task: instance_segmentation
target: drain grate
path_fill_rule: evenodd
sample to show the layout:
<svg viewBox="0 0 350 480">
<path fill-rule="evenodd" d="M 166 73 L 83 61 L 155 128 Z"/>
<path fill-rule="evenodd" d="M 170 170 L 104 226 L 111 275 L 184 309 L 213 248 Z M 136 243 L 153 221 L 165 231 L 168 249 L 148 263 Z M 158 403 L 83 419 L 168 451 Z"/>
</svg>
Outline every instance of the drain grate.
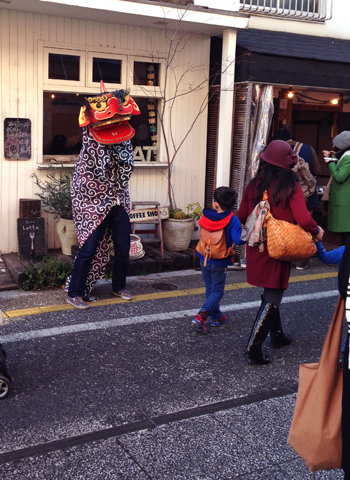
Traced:
<svg viewBox="0 0 350 480">
<path fill-rule="evenodd" d="M 156 283 L 152 284 L 152 286 L 154 289 L 166 291 L 169 290 L 176 290 L 178 287 L 176 285 L 167 283 Z"/>
</svg>

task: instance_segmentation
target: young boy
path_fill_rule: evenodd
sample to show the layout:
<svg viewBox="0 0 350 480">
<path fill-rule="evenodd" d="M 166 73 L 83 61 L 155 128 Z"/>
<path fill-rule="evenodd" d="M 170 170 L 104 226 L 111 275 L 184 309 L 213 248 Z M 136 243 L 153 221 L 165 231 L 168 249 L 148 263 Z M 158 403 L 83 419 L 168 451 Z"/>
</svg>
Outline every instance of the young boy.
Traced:
<svg viewBox="0 0 350 480">
<path fill-rule="evenodd" d="M 200 264 L 206 288 L 206 300 L 196 317 L 192 320 L 192 324 L 203 334 L 209 333 L 206 323 L 207 317 L 211 316 L 211 325 L 217 327 L 227 322 L 227 318 L 220 310 L 220 301 L 224 294 L 227 271 L 227 266 L 232 264 L 233 253 L 219 259 L 209 258 L 205 261 L 204 255 L 197 251 L 200 260 Z M 203 215 L 199 221 L 199 226 L 210 232 L 214 232 L 223 229 L 227 248 L 231 247 L 233 243 L 237 245 L 246 243 L 240 239 L 241 233 L 241 225 L 239 220 L 232 211 L 237 195 L 235 190 L 229 187 L 219 187 L 214 192 L 213 209 L 203 209 Z"/>
</svg>

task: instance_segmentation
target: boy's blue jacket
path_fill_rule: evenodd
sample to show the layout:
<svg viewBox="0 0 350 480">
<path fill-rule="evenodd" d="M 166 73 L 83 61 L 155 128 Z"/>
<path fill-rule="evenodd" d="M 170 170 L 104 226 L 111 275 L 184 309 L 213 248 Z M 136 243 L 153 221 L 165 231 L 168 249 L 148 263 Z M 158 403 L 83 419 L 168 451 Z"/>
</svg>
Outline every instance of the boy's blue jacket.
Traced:
<svg viewBox="0 0 350 480">
<path fill-rule="evenodd" d="M 226 242 L 227 246 L 231 246 L 233 242 L 236 245 L 241 245 L 246 243 L 240 239 L 241 233 L 241 224 L 238 218 L 234 214 L 231 219 L 225 228 L 224 227 Z M 203 215 L 212 225 L 212 231 L 219 230 L 220 228 L 215 229 L 215 222 L 221 221 L 231 213 L 231 211 L 226 211 L 219 213 L 213 209 L 203 209 Z M 220 259 L 208 259 L 207 263 L 218 266 L 223 266 L 232 265 L 231 257 Z M 204 258 L 199 252 L 195 252 L 203 262 Z"/>
<path fill-rule="evenodd" d="M 322 241 L 317 241 L 319 242 L 316 242 L 317 251 L 317 255 L 320 261 L 324 263 L 331 264 L 337 264 L 339 265 L 345 249 L 345 246 L 342 246 L 337 249 L 332 250 L 330 251 L 326 251 L 324 247 L 321 242 Z"/>
</svg>

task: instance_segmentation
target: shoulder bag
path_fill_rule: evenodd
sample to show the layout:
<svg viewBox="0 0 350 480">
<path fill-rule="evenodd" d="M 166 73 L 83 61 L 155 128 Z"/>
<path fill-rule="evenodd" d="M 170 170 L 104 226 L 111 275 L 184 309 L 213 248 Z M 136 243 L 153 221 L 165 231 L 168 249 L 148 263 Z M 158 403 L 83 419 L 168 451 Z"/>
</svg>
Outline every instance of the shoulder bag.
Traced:
<svg viewBox="0 0 350 480">
<path fill-rule="evenodd" d="M 265 224 L 267 232 L 267 247 L 269 256 L 275 259 L 289 262 L 302 260 L 309 258 L 315 254 L 317 249 L 310 233 L 301 228 L 298 224 L 296 225 L 286 221 L 275 219 L 269 210 L 266 215 L 265 220 Z M 268 200 L 267 191 L 264 191 L 263 200 Z"/>
<path fill-rule="evenodd" d="M 345 303 L 340 296 L 322 350 L 319 363 L 304 364 L 300 365 L 299 378 L 299 385 L 294 414 L 288 438 L 288 442 L 304 461 L 311 472 L 322 470 L 337 469 L 341 468 L 342 448 L 341 423 L 342 399 L 342 371 L 339 365 L 341 346 L 341 341 Z"/>
</svg>

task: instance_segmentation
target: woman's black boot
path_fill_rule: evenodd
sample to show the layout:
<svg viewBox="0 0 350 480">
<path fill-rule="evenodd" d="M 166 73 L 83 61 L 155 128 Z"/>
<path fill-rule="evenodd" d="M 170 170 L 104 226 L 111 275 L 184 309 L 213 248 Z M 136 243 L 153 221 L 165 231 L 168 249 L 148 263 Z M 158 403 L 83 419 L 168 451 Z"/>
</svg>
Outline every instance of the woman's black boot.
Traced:
<svg viewBox="0 0 350 480">
<path fill-rule="evenodd" d="M 252 363 L 265 365 L 269 363 L 270 359 L 269 356 L 262 353 L 262 345 L 265 340 L 278 313 L 278 307 L 271 303 L 263 302 L 257 314 L 245 351 L 245 355 Z"/>
<path fill-rule="evenodd" d="M 292 338 L 284 333 L 282 327 L 279 309 L 278 308 L 278 313 L 274 322 L 271 327 L 271 343 L 273 348 L 277 349 L 291 344 L 292 342 Z"/>
</svg>

